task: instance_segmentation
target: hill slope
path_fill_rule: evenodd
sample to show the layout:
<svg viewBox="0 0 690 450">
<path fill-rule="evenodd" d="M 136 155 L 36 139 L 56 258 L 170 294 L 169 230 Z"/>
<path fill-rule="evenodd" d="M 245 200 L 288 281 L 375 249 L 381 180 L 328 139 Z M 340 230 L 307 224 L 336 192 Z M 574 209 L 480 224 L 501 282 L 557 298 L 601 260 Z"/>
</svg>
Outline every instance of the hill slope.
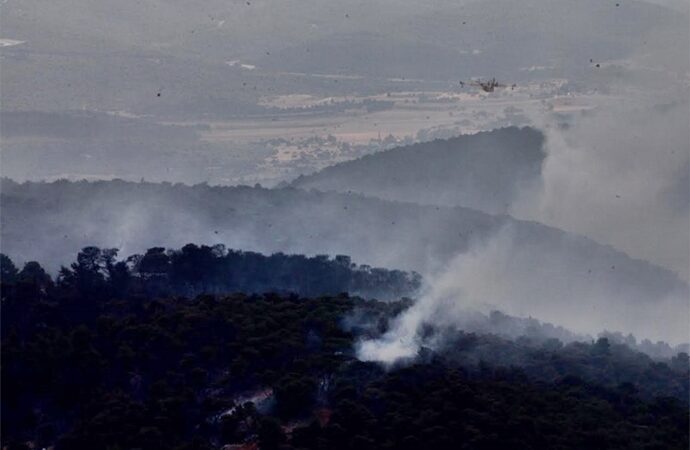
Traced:
<svg viewBox="0 0 690 450">
<path fill-rule="evenodd" d="M 540 183 L 541 167 L 546 155 L 543 148 L 544 136 L 540 131 L 530 128 L 511 127 L 497 130 L 396 148 L 335 165 L 308 176 L 301 176 L 290 184 L 294 187 L 318 189 L 324 191 L 355 192 L 390 200 L 449 206 L 466 206 L 493 213 L 506 213 L 522 189 L 534 187 Z"/>
<path fill-rule="evenodd" d="M 51 301 L 33 301 L 25 296 L 3 300 L 2 311 L 3 448 L 27 448 L 24 442 L 57 449 L 104 448 L 215 448 L 310 449 L 385 448 L 456 449 L 458 442 L 470 442 L 461 448 L 687 448 L 688 354 L 659 363 L 622 345 L 575 343 L 563 347 L 559 341 L 507 341 L 489 335 L 461 334 L 447 362 L 426 352 L 410 367 L 385 370 L 377 364 L 358 362 L 350 351 L 358 338 L 376 331 L 376 327 L 341 327 L 357 311 L 361 319 L 384 326 L 406 305 L 400 302 L 384 303 L 344 297 L 305 298 L 238 294 L 190 299 L 167 298 L 85 303 L 98 308 L 89 315 L 68 313 Z M 13 312 L 23 312 L 29 323 L 19 338 Z M 498 364 L 474 362 L 471 357 L 489 350 Z M 81 300 L 62 295 L 59 300 L 68 304 Z M 514 354 L 527 357 L 516 368 Z M 48 315 L 52 319 L 49 327 L 43 322 Z"/>
<path fill-rule="evenodd" d="M 18 184 L 5 179 L 2 184 L 2 251 L 20 263 L 33 258 L 56 270 L 58 265 L 71 260 L 82 246 L 119 247 L 122 254 L 137 253 L 153 246 L 179 247 L 189 242 L 204 244 L 223 243 L 229 247 L 270 253 L 278 251 L 307 254 L 347 254 L 360 263 L 420 272 L 431 283 L 455 283 L 445 294 L 459 303 L 479 307 L 488 305 L 514 315 L 535 317 L 594 334 L 606 329 L 677 342 L 687 339 L 688 287 L 675 274 L 591 240 L 533 222 L 518 221 L 506 216 L 495 216 L 467 208 L 448 208 L 387 201 L 350 194 L 310 192 L 290 188 L 277 190 L 243 187 L 219 187 L 121 182 L 67 182 Z"/>
</svg>

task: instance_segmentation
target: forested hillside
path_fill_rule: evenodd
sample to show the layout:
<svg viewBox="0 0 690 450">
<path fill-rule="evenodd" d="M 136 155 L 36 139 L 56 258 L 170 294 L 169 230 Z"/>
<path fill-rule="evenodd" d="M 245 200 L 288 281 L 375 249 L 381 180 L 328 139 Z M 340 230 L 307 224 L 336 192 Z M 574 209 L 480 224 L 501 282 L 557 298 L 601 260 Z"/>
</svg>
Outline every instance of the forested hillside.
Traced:
<svg viewBox="0 0 690 450">
<path fill-rule="evenodd" d="M 85 448 L 210 449 L 232 444 L 245 449 L 354 449 L 559 448 L 682 449 L 688 447 L 688 357 L 686 352 L 661 362 L 602 338 L 592 343 L 570 343 L 528 336 L 514 341 L 476 333 L 461 334 L 440 352 L 423 349 L 417 357 L 386 370 L 381 364 L 359 362 L 352 353 L 357 340 L 379 336 L 388 329 L 391 320 L 412 303 L 408 300 L 382 303 L 344 295 L 315 298 L 271 294 L 149 298 L 136 295 L 96 298 L 59 285 L 51 288 L 45 275 L 32 264 L 19 278 L 2 277 L 2 382 L 3 447 L 13 449 L 54 446 L 56 450 Z"/>
</svg>

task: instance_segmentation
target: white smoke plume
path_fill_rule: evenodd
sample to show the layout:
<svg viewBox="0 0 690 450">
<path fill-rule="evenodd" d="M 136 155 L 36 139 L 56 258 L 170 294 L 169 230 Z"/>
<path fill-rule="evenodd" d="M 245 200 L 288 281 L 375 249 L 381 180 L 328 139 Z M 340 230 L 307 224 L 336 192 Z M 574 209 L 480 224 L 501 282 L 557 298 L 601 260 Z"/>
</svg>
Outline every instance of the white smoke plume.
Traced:
<svg viewBox="0 0 690 450">
<path fill-rule="evenodd" d="M 604 331 L 631 332 L 639 338 L 662 340 L 677 344 L 688 341 L 688 316 L 690 311 L 686 291 L 670 293 L 667 297 L 658 299 L 632 298 L 635 293 L 603 283 L 590 269 L 577 274 L 565 275 L 564 262 L 545 253 L 528 250 L 517 244 L 515 230 L 509 226 L 500 230 L 493 239 L 477 245 L 467 253 L 458 256 L 436 274 L 427 276 L 428 283 L 427 290 L 415 304 L 395 319 L 389 331 L 379 339 L 360 342 L 357 349 L 359 359 L 391 363 L 399 359 L 415 356 L 422 345 L 433 348 L 441 343 L 422 336 L 421 330 L 426 323 L 439 328 L 464 329 L 476 312 L 485 313 L 496 310 L 518 317 L 534 317 L 539 320 L 555 323 L 576 332 L 595 336 Z"/>
</svg>

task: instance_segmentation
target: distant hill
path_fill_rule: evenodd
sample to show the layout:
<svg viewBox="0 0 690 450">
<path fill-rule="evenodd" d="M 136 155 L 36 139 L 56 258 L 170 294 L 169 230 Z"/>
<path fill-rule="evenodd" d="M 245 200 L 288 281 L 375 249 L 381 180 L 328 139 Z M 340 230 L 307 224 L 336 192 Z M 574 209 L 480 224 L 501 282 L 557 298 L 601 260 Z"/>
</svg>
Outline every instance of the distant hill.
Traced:
<svg viewBox="0 0 690 450">
<path fill-rule="evenodd" d="M 122 254 L 140 253 L 153 246 L 176 248 L 193 241 L 202 244 L 223 243 L 229 247 L 266 253 L 347 254 L 360 264 L 417 271 L 430 283 L 456 282 L 457 290 L 448 290 L 448 296 L 466 304 L 486 304 L 510 314 L 524 317 L 528 315 L 594 335 L 605 329 L 678 343 L 687 339 L 688 286 L 672 272 L 588 239 L 534 222 L 529 222 L 461 207 L 422 206 L 411 203 L 386 201 L 355 194 L 326 193 L 288 188 L 283 189 L 195 186 L 114 181 L 92 182 L 16 183 L 6 179 L 2 180 L 2 214 L 0 218 L 2 250 L 19 264 L 29 260 L 38 260 L 54 272 L 63 262 L 73 260 L 75 249 L 90 245 L 120 248 Z M 448 275 L 438 281 L 435 275 L 446 271 Z"/>
<path fill-rule="evenodd" d="M 539 186 L 541 179 L 541 169 L 545 157 L 543 133 L 535 129 L 510 127 L 501 129 L 448 139 L 416 144 L 392 149 L 328 167 L 312 175 L 301 176 L 292 182 L 291 186 L 299 188 L 313 188 L 324 191 L 355 192 L 390 200 L 449 206 L 466 206 L 492 213 L 506 213 L 521 189 Z"/>
</svg>

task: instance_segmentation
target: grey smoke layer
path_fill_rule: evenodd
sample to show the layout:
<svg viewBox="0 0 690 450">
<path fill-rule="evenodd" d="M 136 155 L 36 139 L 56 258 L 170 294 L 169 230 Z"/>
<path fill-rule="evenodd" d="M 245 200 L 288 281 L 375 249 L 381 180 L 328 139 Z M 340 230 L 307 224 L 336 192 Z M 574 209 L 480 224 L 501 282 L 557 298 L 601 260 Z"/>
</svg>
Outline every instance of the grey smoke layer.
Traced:
<svg viewBox="0 0 690 450">
<path fill-rule="evenodd" d="M 232 188 L 115 182 L 18 184 L 3 181 L 2 250 L 20 261 L 35 259 L 48 263 L 52 269 L 73 259 L 77 249 L 85 245 L 120 248 L 125 255 L 153 246 L 178 247 L 188 242 L 221 243 L 233 248 L 270 252 L 348 254 L 360 263 L 415 270 L 425 275 L 430 289 L 412 310 L 422 320 L 453 320 L 455 308 L 499 309 L 514 315 L 531 316 L 595 335 L 602 330 L 633 332 L 641 338 L 664 339 L 674 343 L 686 341 L 688 286 L 673 273 L 582 237 L 533 222 L 516 221 L 507 216 L 494 216 L 467 208 L 451 208 L 384 201 L 351 194 L 333 194 L 286 189 L 273 190 L 247 187 Z"/>
</svg>

